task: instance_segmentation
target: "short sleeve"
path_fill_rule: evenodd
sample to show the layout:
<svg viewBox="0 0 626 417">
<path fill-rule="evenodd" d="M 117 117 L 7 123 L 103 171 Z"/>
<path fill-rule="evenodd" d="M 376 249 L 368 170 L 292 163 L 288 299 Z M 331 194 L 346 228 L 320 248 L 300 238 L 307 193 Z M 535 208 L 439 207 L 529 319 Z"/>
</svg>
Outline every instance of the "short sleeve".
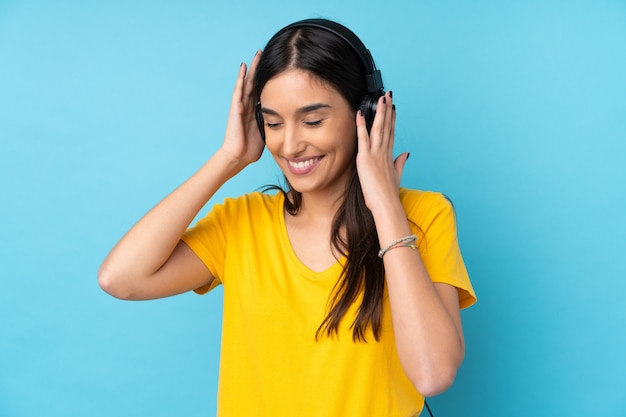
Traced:
<svg viewBox="0 0 626 417">
<path fill-rule="evenodd" d="M 223 280 L 224 264 L 227 244 L 229 209 L 228 199 L 222 204 L 217 204 L 201 219 L 184 233 L 182 240 L 199 257 L 209 270 L 214 278 L 211 283 L 193 291 L 199 294 L 204 294 L 221 284 Z"/>
<path fill-rule="evenodd" d="M 452 285 L 458 289 L 460 308 L 467 308 L 476 302 L 476 297 L 466 269 L 458 242 L 456 218 L 454 207 L 450 201 L 441 193 L 415 191 L 402 189 L 401 194 L 401 199 L 412 228 L 419 238 L 418 247 L 422 259 L 432 281 Z"/>
</svg>

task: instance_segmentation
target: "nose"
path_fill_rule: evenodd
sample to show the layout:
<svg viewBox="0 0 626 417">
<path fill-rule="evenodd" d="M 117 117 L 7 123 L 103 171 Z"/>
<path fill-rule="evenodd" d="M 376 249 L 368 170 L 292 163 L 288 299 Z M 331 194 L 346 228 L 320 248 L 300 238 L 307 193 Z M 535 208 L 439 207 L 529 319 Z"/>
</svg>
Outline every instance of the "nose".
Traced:
<svg viewBox="0 0 626 417">
<path fill-rule="evenodd" d="M 295 123 L 285 123 L 282 147 L 283 154 L 287 157 L 296 157 L 303 153 L 306 148 L 306 142 L 302 138 L 302 133 L 297 124 Z"/>
</svg>

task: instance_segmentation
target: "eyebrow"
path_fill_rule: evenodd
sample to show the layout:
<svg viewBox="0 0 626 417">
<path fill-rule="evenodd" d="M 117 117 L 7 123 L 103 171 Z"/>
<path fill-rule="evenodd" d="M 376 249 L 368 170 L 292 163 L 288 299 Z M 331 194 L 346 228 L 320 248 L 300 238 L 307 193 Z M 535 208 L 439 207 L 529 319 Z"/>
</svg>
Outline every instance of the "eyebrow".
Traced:
<svg viewBox="0 0 626 417">
<path fill-rule="evenodd" d="M 320 109 L 331 108 L 330 104 L 318 103 L 309 105 L 296 109 L 296 114 L 302 114 L 312 112 Z M 274 115 L 278 116 L 280 114 L 274 110 L 262 106 L 261 112 L 265 114 Z"/>
</svg>

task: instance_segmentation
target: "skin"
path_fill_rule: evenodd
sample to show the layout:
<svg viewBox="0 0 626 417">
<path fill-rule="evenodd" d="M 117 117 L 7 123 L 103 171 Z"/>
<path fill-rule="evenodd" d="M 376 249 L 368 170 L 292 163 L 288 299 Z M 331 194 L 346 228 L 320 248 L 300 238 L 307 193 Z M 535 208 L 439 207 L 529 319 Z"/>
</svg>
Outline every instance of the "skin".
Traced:
<svg viewBox="0 0 626 417">
<path fill-rule="evenodd" d="M 288 70 L 268 81 L 261 95 L 264 116 L 267 148 L 294 188 L 302 193 L 302 209 L 294 216 L 285 213 L 287 231 L 294 250 L 302 262 L 313 270 L 323 271 L 336 262 L 337 255 L 330 244 L 331 224 L 352 171 L 356 169 L 360 178 L 366 203 L 373 215 L 381 247 L 412 233 L 398 196 L 401 173 L 409 154 L 403 154 L 394 160 L 392 155 L 396 114 L 390 92 L 379 100 L 371 135 L 367 133 L 363 116 L 355 112 L 340 94 L 327 84 L 300 70 Z M 260 55 L 257 51 L 248 72 L 245 64 L 241 65 L 233 95 L 223 144 L 217 152 L 190 178 L 148 212 L 114 247 L 102 263 L 98 276 L 100 286 L 108 293 L 120 299 L 138 300 L 159 298 L 190 291 L 210 283 L 213 278 L 204 264 L 180 239 L 199 211 L 222 185 L 248 165 L 259 159 L 265 146 L 256 125 L 252 81 Z M 464 347 L 457 292 L 453 286 L 432 283 L 417 251 L 410 248 L 399 248 L 387 253 L 383 258 L 398 353 L 405 372 L 418 390 L 425 396 L 439 394 L 450 386 L 463 359 Z"/>
<path fill-rule="evenodd" d="M 354 111 L 349 104 L 336 90 L 302 70 L 289 70 L 268 81 L 261 95 L 265 123 L 266 143 L 268 149 L 294 189 L 302 193 L 302 206 L 297 215 L 293 216 L 285 212 L 285 221 L 289 237 L 295 252 L 303 263 L 319 273 L 335 263 L 338 256 L 330 243 L 331 225 L 350 177 L 355 168 L 356 128 Z"/>
<path fill-rule="evenodd" d="M 383 257 L 395 336 L 398 354 L 406 374 L 420 392 L 426 396 L 439 394 L 451 386 L 464 356 L 464 342 L 459 307 L 457 290 L 451 285 L 432 282 L 417 251 L 404 247 L 390 251 Z M 371 136 L 367 134 L 364 118 L 359 114 L 356 119 L 358 138 L 357 168 L 367 206 L 372 211 L 381 248 L 401 237 L 412 233 L 398 196 L 401 174 L 408 154 L 401 155 L 394 162 L 392 154 L 396 113 L 393 107 L 391 92 L 378 101 L 376 116 L 371 131 Z"/>
</svg>

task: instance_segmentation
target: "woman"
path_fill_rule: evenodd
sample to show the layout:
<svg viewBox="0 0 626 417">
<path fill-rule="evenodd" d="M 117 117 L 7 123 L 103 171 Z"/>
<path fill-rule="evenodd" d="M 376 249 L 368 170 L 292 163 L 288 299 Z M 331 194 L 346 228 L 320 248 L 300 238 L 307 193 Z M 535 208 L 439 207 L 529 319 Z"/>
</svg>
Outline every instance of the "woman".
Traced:
<svg viewBox="0 0 626 417">
<path fill-rule="evenodd" d="M 253 59 L 249 71 L 243 63 L 235 86 L 223 145 L 194 175 L 145 215 L 118 243 L 104 261 L 98 274 L 101 287 L 115 297 L 126 299 L 154 299 L 193 290 L 203 294 L 219 284 L 224 284 L 224 312 L 218 400 L 218 416 L 412 416 L 420 414 L 426 396 L 436 395 L 451 386 L 464 355 L 464 342 L 459 309 L 474 303 L 475 297 L 457 245 L 455 218 L 451 204 L 440 194 L 398 188 L 408 153 L 392 158 L 396 112 L 391 91 L 384 94 L 380 75 L 358 38 L 344 26 L 317 19 L 298 22 L 279 31 Z M 266 146 L 285 176 L 287 188 L 275 194 L 254 192 L 215 206 L 206 217 L 188 230 L 192 220 L 223 183 L 259 158 Z"/>
</svg>

